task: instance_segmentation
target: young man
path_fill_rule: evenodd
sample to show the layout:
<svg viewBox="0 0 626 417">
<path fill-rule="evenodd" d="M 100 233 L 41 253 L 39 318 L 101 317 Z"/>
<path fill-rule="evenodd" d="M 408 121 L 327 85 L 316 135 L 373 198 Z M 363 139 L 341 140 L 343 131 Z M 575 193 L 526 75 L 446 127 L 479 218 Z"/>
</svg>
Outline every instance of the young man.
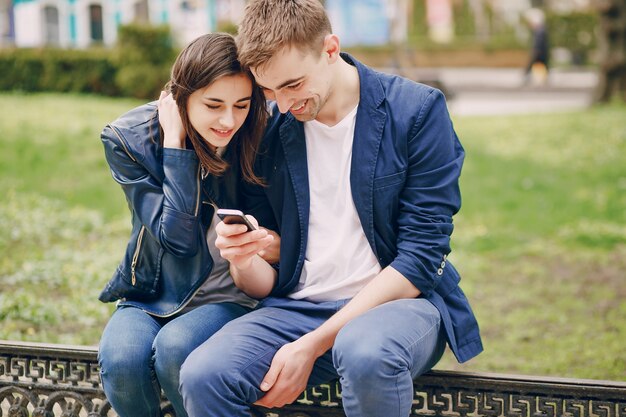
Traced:
<svg viewBox="0 0 626 417">
<path fill-rule="evenodd" d="M 482 351 L 478 326 L 465 296 L 458 285 L 459 275 L 447 259 L 453 216 L 461 206 L 458 182 L 464 154 L 451 123 L 441 92 L 396 76 L 377 73 L 340 51 L 340 45 L 318 0 L 253 0 L 248 4 L 238 37 L 240 61 L 251 68 L 256 80 L 275 105 L 258 160 L 256 173 L 265 178 L 268 186 L 250 191 L 248 210 L 262 225 L 281 232 L 280 266 L 271 267 L 257 255 L 273 239 L 262 229 L 245 233 L 245 226 L 219 224 L 216 244 L 229 262 L 235 283 L 252 297 L 267 297 L 257 310 L 229 324 L 190 355 L 181 369 L 181 391 L 190 417 L 248 416 L 249 404 L 277 407 L 293 402 L 308 384 L 317 384 L 339 377 L 342 385 L 343 406 L 347 417 L 409 416 L 413 395 L 413 379 L 432 368 L 442 356 L 447 341 L 459 361 L 466 361 Z"/>
</svg>

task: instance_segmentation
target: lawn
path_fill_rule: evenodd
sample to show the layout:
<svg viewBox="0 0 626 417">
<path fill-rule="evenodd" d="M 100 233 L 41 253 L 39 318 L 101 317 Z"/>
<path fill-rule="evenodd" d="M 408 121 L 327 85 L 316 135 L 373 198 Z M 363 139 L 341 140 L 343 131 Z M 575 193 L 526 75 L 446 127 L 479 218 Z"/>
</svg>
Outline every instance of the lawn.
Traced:
<svg viewBox="0 0 626 417">
<path fill-rule="evenodd" d="M 457 365 L 449 351 L 437 368 L 602 379 L 626 380 L 626 153 L 626 106 L 614 104 L 585 111 L 542 115 L 454 118 L 455 127 L 468 153 L 462 177 L 463 207 L 455 219 L 452 260 L 463 276 L 462 286 L 471 300 L 481 325 L 486 352 L 466 364 Z M 122 255 L 129 228 L 129 220 L 123 194 L 110 177 L 98 135 L 105 123 L 138 103 L 132 100 L 51 94 L 0 94 L 0 189 L 3 195 L 0 204 L 0 339 L 7 339 L 95 345 L 113 306 L 100 303 L 96 297 Z"/>
</svg>

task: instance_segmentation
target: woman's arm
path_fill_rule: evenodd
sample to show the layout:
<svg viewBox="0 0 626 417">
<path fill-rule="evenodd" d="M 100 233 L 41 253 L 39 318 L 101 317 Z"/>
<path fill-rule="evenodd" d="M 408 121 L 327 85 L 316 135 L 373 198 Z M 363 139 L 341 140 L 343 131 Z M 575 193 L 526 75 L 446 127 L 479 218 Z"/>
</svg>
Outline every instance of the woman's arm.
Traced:
<svg viewBox="0 0 626 417">
<path fill-rule="evenodd" d="M 110 167 L 112 176 L 121 186 L 125 194 L 130 209 L 146 229 L 165 251 L 180 257 L 189 257 L 195 255 L 199 248 L 201 231 L 198 213 L 200 194 L 200 168 L 198 158 L 192 150 L 166 147 L 163 151 L 162 162 L 158 159 L 155 146 L 146 135 L 159 133 L 156 121 L 147 121 L 153 125 L 149 128 L 145 123 L 140 123 L 142 118 L 148 118 L 153 107 L 139 108 L 136 113 L 124 117 L 135 117 L 138 122 L 127 123 L 119 122 L 105 127 L 101 136 L 107 161 Z M 162 163 L 163 177 L 158 177 L 156 173 Z"/>
<path fill-rule="evenodd" d="M 230 271 L 236 286 L 246 293 L 249 297 L 260 298 L 267 297 L 276 283 L 277 271 L 266 261 L 257 254 L 267 248 L 274 242 L 274 236 L 266 229 L 259 228 L 256 219 L 251 216 L 247 217 L 258 229 L 247 233 L 247 226 L 239 224 L 227 224 L 220 222 L 216 227 L 217 238 L 215 243 L 222 257 L 230 262 Z"/>
</svg>

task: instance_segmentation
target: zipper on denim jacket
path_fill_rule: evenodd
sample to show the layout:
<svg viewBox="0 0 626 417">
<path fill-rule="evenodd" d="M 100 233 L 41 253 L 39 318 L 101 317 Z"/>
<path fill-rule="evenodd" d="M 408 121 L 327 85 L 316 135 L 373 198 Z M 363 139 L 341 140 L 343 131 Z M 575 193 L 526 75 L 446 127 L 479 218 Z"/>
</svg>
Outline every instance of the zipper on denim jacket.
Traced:
<svg viewBox="0 0 626 417">
<path fill-rule="evenodd" d="M 138 235 L 136 248 L 132 258 L 131 267 L 131 282 L 134 287 L 136 284 L 136 267 L 140 253 L 143 236 L 145 232 L 145 226 L 142 226 Z"/>
</svg>

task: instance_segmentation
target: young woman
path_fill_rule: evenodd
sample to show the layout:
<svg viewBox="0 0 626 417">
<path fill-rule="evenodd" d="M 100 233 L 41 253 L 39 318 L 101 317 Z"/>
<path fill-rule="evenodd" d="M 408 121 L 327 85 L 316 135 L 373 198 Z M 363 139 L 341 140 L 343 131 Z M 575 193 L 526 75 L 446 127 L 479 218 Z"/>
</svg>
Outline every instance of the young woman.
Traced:
<svg viewBox="0 0 626 417">
<path fill-rule="evenodd" d="M 125 256 L 99 298 L 104 302 L 118 301 L 118 306 L 103 332 L 99 355 L 103 387 L 110 404 L 121 417 L 155 417 L 161 415 L 160 397 L 162 389 L 178 417 L 186 416 L 178 389 L 180 367 L 188 354 L 229 321 L 244 314 L 256 305 L 256 301 L 237 289 L 230 275 L 228 262 L 221 258 L 215 246 L 216 207 L 239 208 L 238 185 L 242 182 L 261 183 L 251 170 L 267 117 L 263 94 L 248 71 L 242 70 L 238 61 L 234 39 L 228 34 L 208 34 L 195 40 L 180 53 L 173 67 L 167 92 L 162 92 L 159 100 L 133 109 L 105 128 L 101 136 L 112 175 L 124 191 L 132 216 L 132 230 Z M 257 230 L 271 240 L 268 230 Z"/>
</svg>

